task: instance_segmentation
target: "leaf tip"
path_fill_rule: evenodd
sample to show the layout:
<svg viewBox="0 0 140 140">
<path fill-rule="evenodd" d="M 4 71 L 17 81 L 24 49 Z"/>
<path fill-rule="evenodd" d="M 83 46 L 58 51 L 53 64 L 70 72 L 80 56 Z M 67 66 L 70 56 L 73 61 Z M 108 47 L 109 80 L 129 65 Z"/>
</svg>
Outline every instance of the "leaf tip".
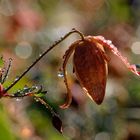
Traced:
<svg viewBox="0 0 140 140">
<path fill-rule="evenodd" d="M 62 126 L 62 122 L 58 116 L 57 115 L 53 115 L 52 118 L 52 123 L 55 128 L 62 134 L 63 133 Z"/>
</svg>

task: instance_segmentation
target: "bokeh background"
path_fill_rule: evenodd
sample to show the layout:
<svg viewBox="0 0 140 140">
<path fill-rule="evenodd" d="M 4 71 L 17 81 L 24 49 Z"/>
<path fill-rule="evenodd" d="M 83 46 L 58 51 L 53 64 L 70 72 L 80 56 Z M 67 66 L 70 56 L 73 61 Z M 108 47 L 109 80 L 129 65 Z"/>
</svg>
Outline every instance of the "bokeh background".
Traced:
<svg viewBox="0 0 140 140">
<path fill-rule="evenodd" d="M 29 72 L 10 92 L 16 91 L 19 88 L 23 88 L 25 84 L 29 86 L 36 85 L 42 85 L 48 92 L 46 96 L 47 101 L 60 116 L 63 123 L 63 135 L 60 134 L 53 126 L 51 122 L 51 116 L 49 112 L 44 106 L 37 102 L 32 97 L 28 97 L 21 99 L 8 99 L 2 98 L 0 101 L 0 140 L 83 140 L 140 140 L 140 79 L 136 76 L 128 71 L 120 60 L 110 52 L 107 53 L 111 59 L 109 63 L 109 73 L 104 103 L 99 106 L 86 97 L 78 83 L 75 76 L 72 72 L 72 59 L 70 59 L 68 66 L 68 75 L 71 88 L 73 95 L 73 101 L 71 107 L 65 110 L 60 110 L 59 105 L 64 102 L 64 100 L 66 89 L 62 78 L 58 77 L 58 71 L 62 64 L 62 57 L 70 44 L 80 37 L 74 33 L 49 53 L 38 63 Z M 78 29 L 86 35 L 102 35 L 113 42 L 124 56 L 128 57 L 131 63 L 140 64 L 140 0 L 55 0 L 0 0 L 0 55 L 4 57 L 6 63 L 10 57 L 13 59 L 13 63 L 9 77 L 4 85 L 6 87 L 19 75 L 44 51 L 57 40 L 68 32 L 73 28 Z"/>
</svg>

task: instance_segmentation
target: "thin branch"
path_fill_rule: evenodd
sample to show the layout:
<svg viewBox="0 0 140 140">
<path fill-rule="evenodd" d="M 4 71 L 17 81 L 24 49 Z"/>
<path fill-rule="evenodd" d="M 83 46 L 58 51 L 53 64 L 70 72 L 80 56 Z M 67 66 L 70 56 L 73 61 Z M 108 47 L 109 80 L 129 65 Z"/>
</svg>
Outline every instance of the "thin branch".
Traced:
<svg viewBox="0 0 140 140">
<path fill-rule="evenodd" d="M 56 112 L 54 112 L 53 108 L 46 102 L 41 98 L 39 97 L 34 97 L 42 104 L 50 111 L 52 115 L 57 115 Z"/>
<path fill-rule="evenodd" d="M 37 95 L 38 93 L 39 95 L 39 90 L 38 92 L 34 92 L 33 91 L 29 92 L 21 94 L 13 93 L 14 94 L 9 94 L 7 93 L 3 95 L 3 97 L 16 98 L 22 98 L 28 96 L 34 96 L 36 99 Z M 41 91 L 41 94 L 46 94 L 48 92 L 46 91 Z"/>
<path fill-rule="evenodd" d="M 79 31 L 75 29 L 71 29 L 73 30 L 68 33 L 63 37 L 61 37 L 61 39 L 57 41 L 51 46 L 50 47 L 49 49 L 48 49 L 37 58 L 24 72 L 12 83 L 9 87 L 5 89 L 4 93 L 5 93 L 13 87 L 26 73 L 39 61 L 50 51 L 56 46 L 64 40 L 69 36 L 74 33 L 78 33 L 83 41 L 84 39 L 84 35 Z"/>
<path fill-rule="evenodd" d="M 34 96 L 35 93 L 29 92 L 29 93 L 18 95 L 15 94 L 17 93 L 11 94 L 7 94 L 7 93 L 3 95 L 3 97 L 16 98 L 22 98 L 28 96 Z"/>
<path fill-rule="evenodd" d="M 4 76 L 1 83 L 3 84 L 7 78 L 9 74 L 12 63 L 12 59 L 10 57 L 8 67 L 5 74 L 4 75 Z"/>
</svg>

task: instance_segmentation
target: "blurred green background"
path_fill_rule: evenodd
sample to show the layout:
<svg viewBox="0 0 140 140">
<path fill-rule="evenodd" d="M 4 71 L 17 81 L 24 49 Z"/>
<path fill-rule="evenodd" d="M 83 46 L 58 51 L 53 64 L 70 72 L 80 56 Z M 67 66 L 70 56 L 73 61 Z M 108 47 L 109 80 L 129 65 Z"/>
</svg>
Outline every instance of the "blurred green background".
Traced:
<svg viewBox="0 0 140 140">
<path fill-rule="evenodd" d="M 70 44 L 80 37 L 74 34 L 73 34 L 42 59 L 11 91 L 15 91 L 25 85 L 43 85 L 44 89 L 48 90 L 48 94 L 45 96 L 48 102 L 60 116 L 63 123 L 63 136 L 52 126 L 50 113 L 48 111 L 44 106 L 28 97 L 21 100 L 11 99 L 6 99 L 2 98 L 0 104 L 0 140 L 140 140 L 140 79 L 126 69 L 120 60 L 115 56 L 109 52 L 107 52 L 111 59 L 109 66 L 109 74 L 107 84 L 105 99 L 103 103 L 99 106 L 86 97 L 78 83 L 75 76 L 72 72 L 72 60 L 69 61 L 68 70 L 69 82 L 71 82 L 71 87 L 73 95 L 73 101 L 71 107 L 65 110 L 61 110 L 59 106 L 64 100 L 66 89 L 62 79 L 57 76 L 58 71 L 62 64 L 62 57 Z M 13 63 L 9 77 L 4 86 L 8 85 L 13 81 L 15 77 L 19 75 L 44 51 L 57 40 L 68 32 L 73 28 L 78 29 L 86 35 L 102 35 L 106 38 L 112 40 L 124 56 L 128 57 L 131 63 L 140 64 L 140 0 L 56 0 L 0 0 L 0 55 L 4 57 L 6 63 L 10 57 L 13 59 Z"/>
</svg>

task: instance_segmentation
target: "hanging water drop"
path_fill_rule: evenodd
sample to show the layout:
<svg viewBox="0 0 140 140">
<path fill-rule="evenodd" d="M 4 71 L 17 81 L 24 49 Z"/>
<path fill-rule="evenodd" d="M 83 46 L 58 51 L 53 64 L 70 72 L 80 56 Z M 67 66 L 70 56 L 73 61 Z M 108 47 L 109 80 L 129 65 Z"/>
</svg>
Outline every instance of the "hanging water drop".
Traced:
<svg viewBox="0 0 140 140">
<path fill-rule="evenodd" d="M 63 71 L 58 71 L 58 72 L 57 76 L 61 78 L 65 77 L 64 76 L 64 75 Z"/>
<path fill-rule="evenodd" d="M 22 90 L 17 90 L 17 93 L 20 93 L 21 91 Z"/>
</svg>

